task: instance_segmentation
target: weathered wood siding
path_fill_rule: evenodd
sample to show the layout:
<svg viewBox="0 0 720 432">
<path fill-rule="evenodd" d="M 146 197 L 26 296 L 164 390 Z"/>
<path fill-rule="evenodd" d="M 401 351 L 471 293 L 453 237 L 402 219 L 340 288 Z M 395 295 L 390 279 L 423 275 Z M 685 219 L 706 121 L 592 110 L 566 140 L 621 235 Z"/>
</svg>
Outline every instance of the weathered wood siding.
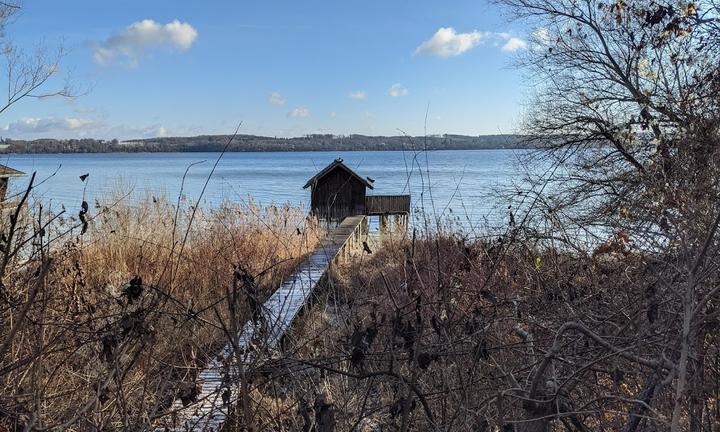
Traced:
<svg viewBox="0 0 720 432">
<path fill-rule="evenodd" d="M 402 214 L 408 214 L 410 211 L 410 195 L 372 195 L 365 198 L 365 207 L 367 215 Z"/>
<path fill-rule="evenodd" d="M 349 216 L 365 214 L 365 209 L 366 187 L 362 182 L 346 171 L 342 169 L 335 169 L 318 180 L 312 189 L 311 200 L 311 205 L 313 213 L 322 220 L 336 221 L 340 221 Z"/>
</svg>

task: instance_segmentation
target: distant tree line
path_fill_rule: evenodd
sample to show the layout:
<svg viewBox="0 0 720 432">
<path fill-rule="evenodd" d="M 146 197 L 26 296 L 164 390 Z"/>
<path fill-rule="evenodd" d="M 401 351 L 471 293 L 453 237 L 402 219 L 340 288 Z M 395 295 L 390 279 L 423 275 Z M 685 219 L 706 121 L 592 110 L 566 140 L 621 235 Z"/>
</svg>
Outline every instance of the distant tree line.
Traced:
<svg viewBox="0 0 720 432">
<path fill-rule="evenodd" d="M 248 135 L 236 136 L 227 151 L 236 152 L 290 151 L 354 151 L 411 150 L 454 150 L 527 148 L 527 140 L 517 135 L 493 135 L 471 136 L 449 134 L 425 137 L 349 135 L 345 136 L 317 134 L 300 137 L 283 138 Z M 22 140 L 6 139 L 0 140 L 2 153 L 95 153 L 118 152 L 209 152 L 222 151 L 230 139 L 230 135 L 203 135 L 194 137 L 167 137 L 126 141 L 91 139 L 50 139 Z"/>
</svg>

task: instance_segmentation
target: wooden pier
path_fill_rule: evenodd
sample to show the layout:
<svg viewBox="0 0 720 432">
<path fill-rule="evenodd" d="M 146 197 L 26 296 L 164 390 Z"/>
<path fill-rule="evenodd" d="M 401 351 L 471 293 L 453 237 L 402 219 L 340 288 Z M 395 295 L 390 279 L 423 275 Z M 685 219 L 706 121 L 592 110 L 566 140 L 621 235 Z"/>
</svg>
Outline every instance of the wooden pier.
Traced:
<svg viewBox="0 0 720 432">
<path fill-rule="evenodd" d="M 355 251 L 362 251 L 362 243 L 368 232 L 368 221 L 365 215 L 348 216 L 322 241 L 320 245 L 271 296 L 262 306 L 262 317 L 257 324 L 250 321 L 241 329 L 236 341 L 242 364 L 238 366 L 237 355 L 232 344 L 227 344 L 221 352 L 198 375 L 196 388 L 200 390 L 196 396 L 196 402 L 184 406 L 180 399 L 176 400 L 170 410 L 171 414 L 166 417 L 166 424 L 160 425 L 157 431 L 218 431 L 227 418 L 229 410 L 238 402 L 242 371 L 241 367 L 258 363 L 280 344 L 282 338 L 306 304 L 331 264 L 337 261 L 349 259 Z"/>
<path fill-rule="evenodd" d="M 234 406 L 238 403 L 243 377 L 247 378 L 248 371 L 270 357 L 279 346 L 283 337 L 309 300 L 318 285 L 333 263 L 350 260 L 355 253 L 361 253 L 369 231 L 369 217 L 380 217 L 380 236 L 399 231 L 406 233 L 411 200 L 409 195 L 367 195 L 367 189 L 373 189 L 374 180 L 368 177 L 363 178 L 345 165 L 341 159 L 337 159 L 306 182 L 305 188 L 311 187 L 311 214 L 329 226 L 335 226 L 321 244 L 271 296 L 262 306 L 261 319 L 248 322 L 237 332 L 229 336 L 235 339 L 233 343 L 229 343 L 206 366 L 198 375 L 197 382 L 189 390 L 193 396 L 176 399 L 157 431 L 216 431 L 220 429 Z"/>
</svg>

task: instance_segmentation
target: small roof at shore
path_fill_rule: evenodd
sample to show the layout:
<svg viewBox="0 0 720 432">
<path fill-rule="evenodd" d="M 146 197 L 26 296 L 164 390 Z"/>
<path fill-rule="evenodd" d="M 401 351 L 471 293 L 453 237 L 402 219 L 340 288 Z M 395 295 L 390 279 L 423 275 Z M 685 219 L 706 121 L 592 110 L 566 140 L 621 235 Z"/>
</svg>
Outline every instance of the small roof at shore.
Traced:
<svg viewBox="0 0 720 432">
<path fill-rule="evenodd" d="M 26 175 L 25 173 L 15 169 L 8 167 L 4 165 L 0 164 L 0 178 L 17 177 Z"/>
<path fill-rule="evenodd" d="M 342 159 L 336 159 L 331 163 L 307 181 L 307 182 L 303 187 L 304 189 L 309 187 L 326 175 L 335 169 L 343 169 L 363 183 L 366 186 L 371 189 L 373 189 L 372 184 L 366 179 L 362 177 L 355 172 L 344 164 Z"/>
</svg>

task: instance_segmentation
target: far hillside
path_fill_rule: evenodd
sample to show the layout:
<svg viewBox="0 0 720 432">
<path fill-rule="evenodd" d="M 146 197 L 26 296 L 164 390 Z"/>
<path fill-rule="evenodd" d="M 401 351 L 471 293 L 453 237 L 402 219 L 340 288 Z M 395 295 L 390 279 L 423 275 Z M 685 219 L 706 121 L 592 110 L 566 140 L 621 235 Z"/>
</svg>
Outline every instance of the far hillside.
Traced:
<svg viewBox="0 0 720 432">
<path fill-rule="evenodd" d="M 460 150 L 525 148 L 528 144 L 522 135 L 488 135 L 472 136 L 444 134 L 424 137 L 345 135 L 316 134 L 290 138 L 269 137 L 252 135 L 239 135 L 234 138 L 227 150 L 233 152 L 300 151 L 372 151 L 395 150 Z M 96 153 L 119 152 L 209 152 L 222 151 L 230 140 L 231 135 L 203 135 L 192 137 L 163 137 L 123 141 L 91 139 L 51 139 L 21 140 L 5 139 L 1 141 L 0 152 L 7 153 Z"/>
</svg>

